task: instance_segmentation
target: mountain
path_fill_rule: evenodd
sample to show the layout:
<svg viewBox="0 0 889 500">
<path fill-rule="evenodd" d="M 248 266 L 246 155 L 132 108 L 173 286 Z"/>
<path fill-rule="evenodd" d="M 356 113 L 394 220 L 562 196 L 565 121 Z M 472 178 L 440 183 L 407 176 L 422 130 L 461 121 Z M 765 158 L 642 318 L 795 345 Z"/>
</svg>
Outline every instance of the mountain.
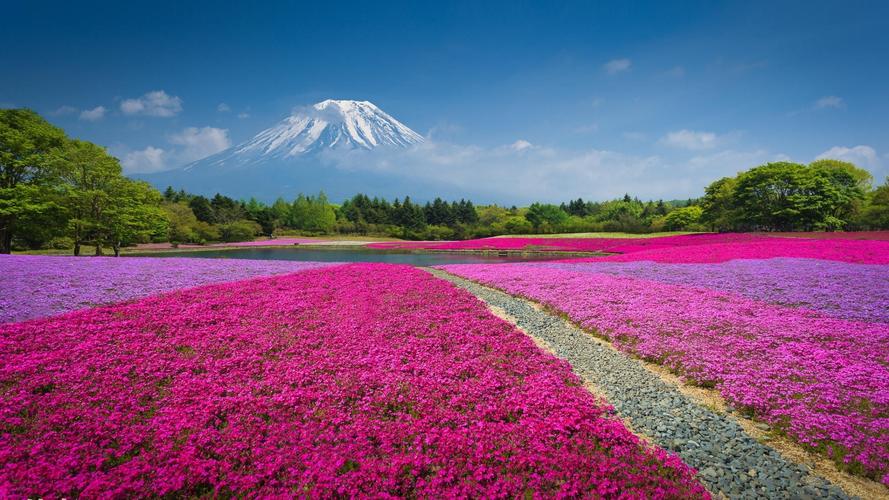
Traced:
<svg viewBox="0 0 889 500">
<path fill-rule="evenodd" d="M 307 110 L 298 111 L 272 127 L 260 132 L 250 140 L 209 157 L 185 166 L 184 171 L 209 166 L 222 166 L 260 164 L 273 160 L 285 160 L 316 155 L 328 149 L 363 149 L 370 150 L 381 147 L 405 148 L 424 142 L 423 137 L 368 101 L 336 100 L 326 100 L 316 104 Z"/>
<path fill-rule="evenodd" d="M 310 107 L 298 109 L 277 124 L 260 132 L 247 141 L 174 170 L 139 176 L 161 189 L 171 186 L 177 189 L 183 188 L 191 192 L 210 195 L 219 192 L 235 197 L 254 197 L 268 201 L 280 196 L 290 199 L 299 193 L 313 193 L 323 190 L 335 201 L 359 192 L 390 197 L 414 193 L 418 188 L 396 174 L 352 170 L 339 167 L 331 157 L 354 152 L 382 153 L 407 149 L 425 142 L 423 137 L 370 102 L 349 100 L 325 100 Z"/>
</svg>

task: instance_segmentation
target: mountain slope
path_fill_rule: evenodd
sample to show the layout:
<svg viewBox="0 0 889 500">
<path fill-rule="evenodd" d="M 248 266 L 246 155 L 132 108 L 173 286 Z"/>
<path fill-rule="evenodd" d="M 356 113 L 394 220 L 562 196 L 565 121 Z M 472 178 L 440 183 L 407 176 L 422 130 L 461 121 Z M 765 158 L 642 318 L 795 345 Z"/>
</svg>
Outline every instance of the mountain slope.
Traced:
<svg viewBox="0 0 889 500">
<path fill-rule="evenodd" d="M 333 157 L 340 153 L 358 153 L 372 155 L 404 150 L 425 142 L 423 137 L 370 102 L 346 100 L 325 100 L 310 107 L 299 109 L 277 124 L 256 134 L 253 138 L 211 156 L 170 171 L 139 176 L 161 189 L 171 186 L 177 189 L 183 188 L 191 192 L 209 195 L 219 192 L 238 198 L 255 197 L 269 202 L 280 195 L 290 200 L 299 193 L 313 193 L 323 190 L 334 200 L 339 200 L 359 192 L 390 197 L 435 190 L 432 185 L 420 186 L 395 172 L 385 173 L 353 170 L 339 166 Z"/>
<path fill-rule="evenodd" d="M 297 111 L 274 126 L 260 132 L 250 140 L 209 157 L 187 165 L 182 169 L 189 170 L 210 166 L 226 166 L 260 164 L 274 160 L 288 160 L 315 155 L 329 149 L 360 149 L 371 150 L 382 147 L 405 148 L 423 142 L 424 138 L 368 101 L 336 100 L 325 100 L 309 108 Z"/>
</svg>

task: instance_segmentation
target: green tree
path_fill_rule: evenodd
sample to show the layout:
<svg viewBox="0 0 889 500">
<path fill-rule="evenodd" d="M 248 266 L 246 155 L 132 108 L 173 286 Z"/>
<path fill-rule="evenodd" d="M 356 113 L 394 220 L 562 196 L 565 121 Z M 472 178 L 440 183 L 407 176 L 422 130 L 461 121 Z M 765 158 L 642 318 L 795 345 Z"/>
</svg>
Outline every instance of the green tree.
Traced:
<svg viewBox="0 0 889 500">
<path fill-rule="evenodd" d="M 426 224 L 426 220 L 421 206 L 412 202 L 408 195 L 400 205 L 396 199 L 397 207 L 393 206 L 394 213 L 393 215 L 395 224 L 405 229 L 404 235 L 409 236 L 409 231 L 418 231 L 424 228 Z"/>
<path fill-rule="evenodd" d="M 123 176 L 119 161 L 107 153 L 104 148 L 85 141 L 69 141 L 56 160 L 61 176 L 65 181 L 64 203 L 69 216 L 68 225 L 74 244 L 74 254 L 79 256 L 82 244 L 90 242 L 95 245 L 97 255 L 101 255 L 103 245 L 113 247 L 115 255 L 119 255 L 120 245 L 141 241 L 147 241 L 150 236 L 166 233 L 167 220 L 160 208 L 162 197 L 159 192 L 145 183 L 131 180 Z"/>
<path fill-rule="evenodd" d="M 238 220 L 219 225 L 219 229 L 222 241 L 229 242 L 248 241 L 252 241 L 256 235 L 260 234 L 262 229 L 256 222 L 248 220 Z"/>
<path fill-rule="evenodd" d="M 496 223 L 504 221 L 508 217 L 512 215 L 506 208 L 496 205 L 478 206 L 479 225 L 488 226 L 492 226 Z"/>
<path fill-rule="evenodd" d="M 232 198 L 217 193 L 210 201 L 210 205 L 212 209 L 214 222 L 222 224 L 233 222 L 239 220 L 245 219 L 248 213 L 241 204 Z"/>
<path fill-rule="evenodd" d="M 665 229 L 673 231 L 694 229 L 700 221 L 703 211 L 701 207 L 694 205 L 675 209 L 667 214 L 664 221 Z"/>
<path fill-rule="evenodd" d="M 307 196 L 300 194 L 293 203 L 290 210 L 290 218 L 288 222 L 289 226 L 299 230 L 316 233 L 328 233 L 333 230 L 336 223 L 336 213 L 333 207 L 329 203 L 325 194 L 322 191 L 317 197 Z"/>
<path fill-rule="evenodd" d="M 478 223 L 479 217 L 474 205 L 470 200 L 461 199 L 454 211 L 456 222 L 467 224 L 473 224 Z"/>
<path fill-rule="evenodd" d="M 871 229 L 889 229 L 889 176 L 886 181 L 869 194 L 867 203 L 861 216 L 861 220 L 864 226 Z"/>
<path fill-rule="evenodd" d="M 212 224 L 217 222 L 214 212 L 214 210 L 208 199 L 203 196 L 193 196 L 188 203 L 196 218 L 201 221 Z"/>
<path fill-rule="evenodd" d="M 25 109 L 0 109 L 0 253 L 11 253 L 13 239 L 18 231 L 30 232 L 48 223 L 59 226 L 65 222 L 59 217 L 61 210 L 59 203 L 59 174 L 53 167 L 55 156 L 66 140 L 64 132 L 48 123 L 35 112 Z"/>
<path fill-rule="evenodd" d="M 869 172 L 854 165 L 853 163 L 830 159 L 824 159 L 810 163 L 809 168 L 813 175 L 827 178 L 835 193 L 836 200 L 834 206 L 832 216 L 844 223 L 857 219 L 865 200 L 866 194 L 871 190 L 873 178 Z"/>
<path fill-rule="evenodd" d="M 455 212 L 448 203 L 437 197 L 432 203 L 427 202 L 427 203 L 424 207 L 425 222 L 432 225 L 453 225 L 457 220 Z"/>
<path fill-rule="evenodd" d="M 856 201 L 864 196 L 852 173 L 844 170 L 818 167 L 813 168 L 791 162 L 777 162 L 756 167 L 738 175 L 733 198 L 741 224 L 744 228 L 792 231 L 796 230 L 837 229 L 848 223 L 850 212 Z"/>
<path fill-rule="evenodd" d="M 173 186 L 168 186 L 164 192 L 163 191 L 163 196 L 164 200 L 168 202 L 172 202 L 179 201 L 178 199 L 177 201 L 177 195 L 176 191 L 171 187 Z"/>
<path fill-rule="evenodd" d="M 619 200 L 605 202 L 596 218 L 602 221 L 616 221 L 620 219 L 641 219 L 644 208 L 642 203 L 632 200 L 627 194 L 623 199 Z"/>
<path fill-rule="evenodd" d="M 500 234 L 527 234 L 532 232 L 533 228 L 532 224 L 523 216 L 515 215 L 511 215 L 501 222 L 497 222 L 493 226 L 496 232 Z"/>
<path fill-rule="evenodd" d="M 177 202 L 175 203 L 167 203 L 162 206 L 168 222 L 167 240 L 173 244 L 186 243 L 194 243 L 203 244 L 207 242 L 221 239 L 218 229 L 212 225 L 197 219 L 194 213 L 187 203 L 183 202 Z"/>
<path fill-rule="evenodd" d="M 285 200 L 279 196 L 272 205 L 271 209 L 273 213 L 278 225 L 284 225 L 289 220 L 291 207 L 289 203 Z"/>
<path fill-rule="evenodd" d="M 74 140 L 68 143 L 58 159 L 58 165 L 66 184 L 65 204 L 70 217 L 68 224 L 71 236 L 74 242 L 74 255 L 80 255 L 82 244 L 90 242 L 96 244 L 96 255 L 102 255 L 101 245 L 108 230 L 108 219 L 106 211 L 115 203 L 114 194 L 122 174 L 120 163 L 99 146 L 85 141 Z"/>
<path fill-rule="evenodd" d="M 121 247 L 135 243 L 143 243 L 157 237 L 161 237 L 167 234 L 169 222 L 161 208 L 162 194 L 145 182 L 131 180 L 121 176 L 116 182 L 112 184 L 111 195 L 113 202 L 108 208 L 105 214 L 105 229 L 99 233 L 100 242 L 112 247 L 115 256 L 119 256 Z"/>
<path fill-rule="evenodd" d="M 866 170 L 859 168 L 854 163 L 833 159 L 822 159 L 811 162 L 808 167 L 815 169 L 822 169 L 828 171 L 838 171 L 850 174 L 854 180 L 856 185 L 866 192 L 871 189 L 873 181 L 873 176 Z"/>
<path fill-rule="evenodd" d="M 705 190 L 705 195 L 701 201 L 702 213 L 700 222 L 708 226 L 713 230 L 722 231 L 733 229 L 736 224 L 737 217 L 734 204 L 734 198 L 736 179 L 729 177 L 724 177 L 710 184 Z M 659 206 L 664 204 L 659 202 Z"/>
<path fill-rule="evenodd" d="M 525 217 L 536 230 L 549 229 L 554 228 L 564 222 L 568 219 L 568 214 L 562 210 L 559 206 L 551 204 L 532 203 L 529 207 Z"/>
</svg>

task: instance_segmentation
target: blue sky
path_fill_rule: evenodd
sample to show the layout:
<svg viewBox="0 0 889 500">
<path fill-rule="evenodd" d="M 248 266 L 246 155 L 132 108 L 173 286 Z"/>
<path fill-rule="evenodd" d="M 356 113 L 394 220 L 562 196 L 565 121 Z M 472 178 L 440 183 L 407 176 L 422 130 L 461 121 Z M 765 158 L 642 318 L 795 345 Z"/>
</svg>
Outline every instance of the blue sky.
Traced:
<svg viewBox="0 0 889 500">
<path fill-rule="evenodd" d="M 246 139 L 287 115 L 292 108 L 329 98 L 370 100 L 421 134 L 454 148 L 484 151 L 475 162 L 490 161 L 495 152 L 509 148 L 555 178 L 594 168 L 610 173 L 588 177 L 590 197 L 603 197 L 629 190 L 643 195 L 672 198 L 698 195 L 709 181 L 768 160 L 783 159 L 806 162 L 825 154 L 855 161 L 883 180 L 889 167 L 889 2 L 565 2 L 368 3 L 176 2 L 47 2 L 5 1 L 4 28 L 0 33 L 0 105 L 32 107 L 74 136 L 104 144 L 132 170 L 169 168 Z M 468 182 L 480 166 L 452 164 L 455 176 Z M 541 197 L 557 196 L 561 185 L 555 182 Z"/>
</svg>

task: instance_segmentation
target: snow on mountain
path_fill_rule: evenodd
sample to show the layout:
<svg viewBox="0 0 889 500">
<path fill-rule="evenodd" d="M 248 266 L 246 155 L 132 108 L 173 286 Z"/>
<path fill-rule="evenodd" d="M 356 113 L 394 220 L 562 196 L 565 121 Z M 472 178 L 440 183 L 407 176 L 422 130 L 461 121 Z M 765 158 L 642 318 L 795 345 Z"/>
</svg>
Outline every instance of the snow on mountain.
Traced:
<svg viewBox="0 0 889 500">
<path fill-rule="evenodd" d="M 329 149 L 361 149 L 370 150 L 383 147 L 406 148 L 424 141 L 423 137 L 368 101 L 340 100 L 327 99 L 308 108 L 300 109 L 274 126 L 260 132 L 250 140 L 209 157 L 184 166 L 185 171 L 204 166 L 240 166 L 263 163 L 274 160 L 298 159 Z"/>
</svg>

